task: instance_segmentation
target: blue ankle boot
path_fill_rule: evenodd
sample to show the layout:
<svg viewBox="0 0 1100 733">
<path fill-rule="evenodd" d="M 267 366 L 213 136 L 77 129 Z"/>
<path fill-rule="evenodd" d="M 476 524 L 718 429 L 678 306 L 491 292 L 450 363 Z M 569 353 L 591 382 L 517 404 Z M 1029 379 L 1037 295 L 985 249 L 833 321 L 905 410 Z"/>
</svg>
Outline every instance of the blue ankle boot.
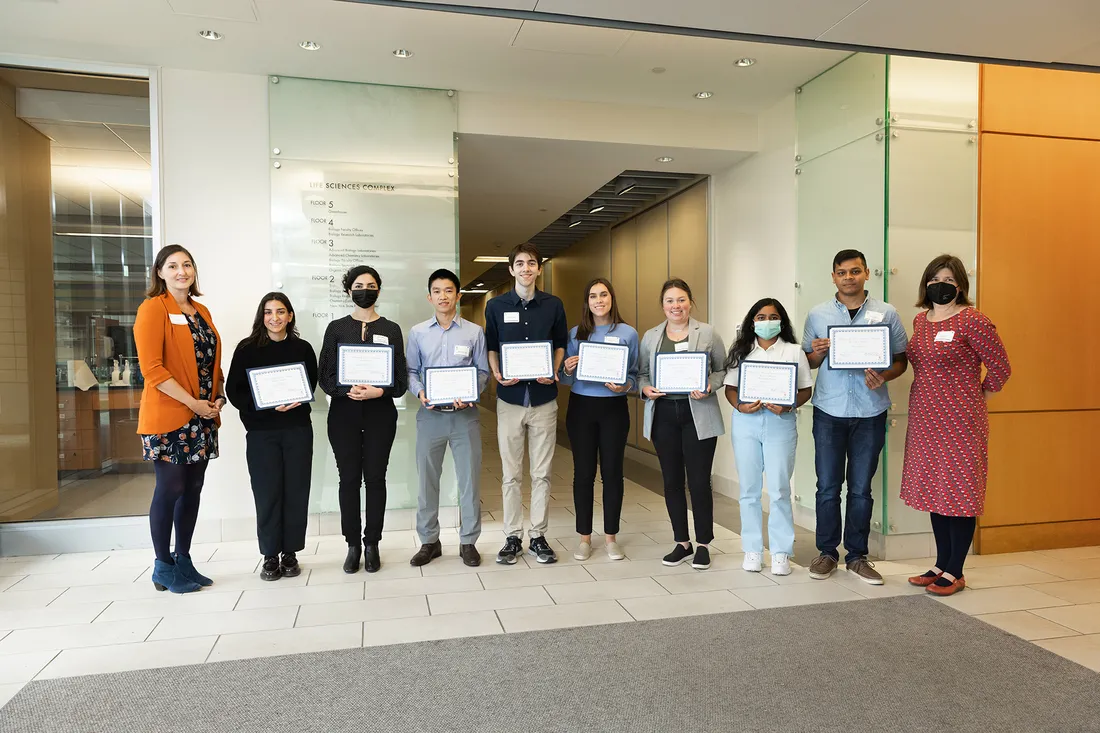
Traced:
<svg viewBox="0 0 1100 733">
<path fill-rule="evenodd" d="M 198 572 L 194 565 L 190 556 L 176 553 L 173 557 L 176 563 L 177 570 L 180 575 L 187 580 L 204 587 L 213 585 L 214 581 Z"/>
<path fill-rule="evenodd" d="M 183 577 L 177 565 L 169 564 L 157 559 L 154 565 L 152 580 L 157 591 L 169 590 L 173 593 L 187 593 L 197 591 L 201 589 L 200 585 Z"/>
</svg>

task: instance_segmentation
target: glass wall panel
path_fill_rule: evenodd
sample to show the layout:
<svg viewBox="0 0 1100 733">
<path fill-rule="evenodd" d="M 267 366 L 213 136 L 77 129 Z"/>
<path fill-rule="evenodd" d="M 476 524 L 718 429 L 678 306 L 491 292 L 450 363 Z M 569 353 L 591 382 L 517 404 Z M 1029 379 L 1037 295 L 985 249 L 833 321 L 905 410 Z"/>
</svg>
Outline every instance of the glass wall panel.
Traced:
<svg viewBox="0 0 1100 733">
<path fill-rule="evenodd" d="M 895 126 L 964 131 L 977 129 L 979 65 L 972 63 L 890 56 L 888 80 L 890 123 Z"/>
<path fill-rule="evenodd" d="M 886 56 L 871 54 L 855 54 L 802 86 L 801 91 L 796 97 L 798 125 L 798 152 L 802 162 L 806 162 L 874 132 L 884 126 L 886 115 Z"/>
</svg>

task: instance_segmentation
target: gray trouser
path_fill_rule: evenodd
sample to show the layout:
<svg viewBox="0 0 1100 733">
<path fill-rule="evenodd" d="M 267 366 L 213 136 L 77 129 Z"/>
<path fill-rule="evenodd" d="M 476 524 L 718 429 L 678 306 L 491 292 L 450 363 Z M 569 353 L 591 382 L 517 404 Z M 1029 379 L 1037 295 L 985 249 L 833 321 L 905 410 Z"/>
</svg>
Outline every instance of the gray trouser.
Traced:
<svg viewBox="0 0 1100 733">
<path fill-rule="evenodd" d="M 427 544 L 439 540 L 440 528 L 438 517 L 439 510 L 440 480 L 446 448 L 450 445 L 458 482 L 458 499 L 460 514 L 460 544 L 474 544 L 479 537 L 481 528 L 479 481 L 482 448 L 477 407 L 451 412 L 439 412 L 421 407 L 417 414 L 416 462 L 419 480 L 417 531 L 422 543 Z"/>
</svg>

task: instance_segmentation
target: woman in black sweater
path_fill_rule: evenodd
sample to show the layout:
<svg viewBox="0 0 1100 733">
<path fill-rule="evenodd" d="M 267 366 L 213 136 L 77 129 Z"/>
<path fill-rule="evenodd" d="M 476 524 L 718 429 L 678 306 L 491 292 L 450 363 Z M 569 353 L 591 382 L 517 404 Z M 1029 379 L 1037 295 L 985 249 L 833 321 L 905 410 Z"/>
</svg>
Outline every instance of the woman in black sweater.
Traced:
<svg viewBox="0 0 1100 733">
<path fill-rule="evenodd" d="M 352 314 L 331 322 L 327 327 L 320 356 L 320 387 L 332 398 L 328 418 L 328 436 L 338 468 L 341 527 L 349 548 L 343 569 L 348 574 L 358 572 L 361 558 L 366 572 L 375 573 L 380 567 L 378 544 L 382 535 L 386 498 L 386 474 L 391 448 L 396 436 L 398 413 L 393 400 L 402 397 L 409 386 L 402 332 L 397 324 L 377 314 L 374 307 L 381 289 L 381 277 L 373 267 L 361 265 L 352 268 L 344 276 L 342 285 L 355 305 Z M 344 386 L 338 384 L 337 352 L 339 344 L 390 344 L 393 348 L 393 386 L 384 388 L 366 385 Z M 365 519 L 360 546 L 361 510 L 360 487 L 365 484 Z"/>
<path fill-rule="evenodd" d="M 257 512 L 257 530 L 260 550 L 264 558 L 260 578 L 267 580 L 298 576 L 301 571 L 295 554 L 305 546 L 311 476 L 313 437 L 309 404 L 295 403 L 262 410 L 256 408 L 247 374 L 249 368 L 304 363 L 311 389 L 316 389 L 318 377 L 317 361 L 312 345 L 300 338 L 291 303 L 284 293 L 270 292 L 261 299 L 250 336 L 240 342 L 234 353 L 226 385 L 227 398 L 238 409 L 247 433 L 246 455 Z"/>
</svg>

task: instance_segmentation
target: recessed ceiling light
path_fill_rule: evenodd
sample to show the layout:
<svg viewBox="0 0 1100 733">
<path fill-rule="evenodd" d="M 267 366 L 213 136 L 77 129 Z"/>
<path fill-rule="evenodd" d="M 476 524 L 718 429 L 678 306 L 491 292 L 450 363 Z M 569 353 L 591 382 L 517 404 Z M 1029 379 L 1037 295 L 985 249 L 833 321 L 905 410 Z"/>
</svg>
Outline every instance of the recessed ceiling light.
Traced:
<svg viewBox="0 0 1100 733">
<path fill-rule="evenodd" d="M 299 43 L 299 46 L 303 49 L 309 51 L 315 51 L 320 49 L 321 45 L 313 41 L 306 40 Z"/>
<path fill-rule="evenodd" d="M 476 256 L 473 261 L 483 263 L 497 263 L 508 262 L 508 257 L 502 256 Z"/>
<path fill-rule="evenodd" d="M 734 65 L 740 67 L 748 67 L 754 65 L 757 59 L 746 57 L 734 61 Z"/>
<path fill-rule="evenodd" d="M 484 282 L 477 282 L 474 287 L 480 287 L 484 286 Z"/>
<path fill-rule="evenodd" d="M 615 192 L 617 197 L 623 195 L 633 190 L 638 184 L 636 180 L 628 178 L 620 181 L 616 186 Z"/>
<path fill-rule="evenodd" d="M 591 200 L 589 211 L 590 214 L 594 214 L 602 211 L 606 209 L 606 206 L 603 201 L 598 199 Z"/>
<path fill-rule="evenodd" d="M 666 69 L 665 67 L 653 67 L 651 70 L 652 73 L 657 74 L 661 74 L 665 73 Z"/>
<path fill-rule="evenodd" d="M 568 226 L 569 228 L 573 228 L 580 225 L 584 223 L 584 219 L 577 216 L 572 217 Z"/>
<path fill-rule="evenodd" d="M 484 294 L 490 291 L 483 289 L 465 289 L 460 291 L 461 294 Z"/>
<path fill-rule="evenodd" d="M 201 38 L 212 41 L 219 41 L 223 39 L 223 34 L 213 30 L 203 30 L 198 34 Z"/>
<path fill-rule="evenodd" d="M 695 98 L 700 99 L 707 99 L 713 96 L 713 92 L 707 91 L 701 91 L 694 94 Z"/>
<path fill-rule="evenodd" d="M 405 59 L 410 58 L 415 54 L 411 51 L 406 49 L 397 49 L 391 52 L 395 57 Z"/>
<path fill-rule="evenodd" d="M 668 156 L 661 156 L 656 158 L 656 162 L 663 163 L 667 163 L 672 162 L 675 158 Z"/>
</svg>

